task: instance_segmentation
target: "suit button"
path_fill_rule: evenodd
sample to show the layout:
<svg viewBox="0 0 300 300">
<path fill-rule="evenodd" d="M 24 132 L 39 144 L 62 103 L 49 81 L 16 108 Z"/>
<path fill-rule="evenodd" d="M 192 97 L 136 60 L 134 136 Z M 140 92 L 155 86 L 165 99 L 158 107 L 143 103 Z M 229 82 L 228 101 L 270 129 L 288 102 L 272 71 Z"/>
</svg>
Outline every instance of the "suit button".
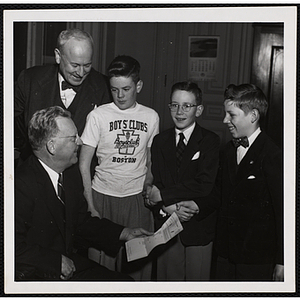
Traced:
<svg viewBox="0 0 300 300">
<path fill-rule="evenodd" d="M 232 199 L 230 202 L 230 205 L 233 205 L 234 203 L 234 201 Z"/>
<path fill-rule="evenodd" d="M 234 224 L 233 220 L 232 222 L 231 220 L 229 223 L 230 226 L 233 226 Z"/>
</svg>

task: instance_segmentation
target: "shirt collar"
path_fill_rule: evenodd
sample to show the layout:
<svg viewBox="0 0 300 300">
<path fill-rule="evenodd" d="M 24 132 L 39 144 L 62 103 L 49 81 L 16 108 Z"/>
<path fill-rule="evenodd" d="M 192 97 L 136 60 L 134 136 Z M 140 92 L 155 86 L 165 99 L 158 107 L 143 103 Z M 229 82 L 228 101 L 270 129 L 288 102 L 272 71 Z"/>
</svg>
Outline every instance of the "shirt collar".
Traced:
<svg viewBox="0 0 300 300">
<path fill-rule="evenodd" d="M 259 126 L 256 131 L 248 138 L 249 143 L 249 147 L 251 146 L 257 137 L 261 132 L 261 130 Z"/>
<path fill-rule="evenodd" d="M 57 193 L 57 184 L 59 176 L 59 174 L 48 166 L 40 159 L 38 159 L 41 164 L 48 174 Z"/>
<path fill-rule="evenodd" d="M 184 130 L 183 131 L 176 128 L 175 127 L 176 139 L 181 132 L 185 135 L 184 136 L 186 141 L 186 145 L 187 144 L 196 125 L 195 121 L 193 124 L 194 125 L 192 125 L 188 128 Z"/>
<path fill-rule="evenodd" d="M 60 90 L 62 90 L 62 82 L 65 81 L 62 75 L 58 72 L 58 78 Z"/>
</svg>

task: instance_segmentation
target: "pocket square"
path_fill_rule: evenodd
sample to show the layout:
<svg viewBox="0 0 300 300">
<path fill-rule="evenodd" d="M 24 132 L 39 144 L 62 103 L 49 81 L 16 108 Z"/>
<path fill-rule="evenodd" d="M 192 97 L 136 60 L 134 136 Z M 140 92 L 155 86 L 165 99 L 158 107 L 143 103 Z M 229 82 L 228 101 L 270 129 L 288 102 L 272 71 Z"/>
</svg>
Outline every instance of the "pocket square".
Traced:
<svg viewBox="0 0 300 300">
<path fill-rule="evenodd" d="M 256 177 L 254 175 L 250 175 L 247 179 L 255 179 Z"/>
<path fill-rule="evenodd" d="M 196 152 L 192 158 L 192 160 L 195 160 L 199 158 L 200 156 L 200 151 Z"/>
</svg>

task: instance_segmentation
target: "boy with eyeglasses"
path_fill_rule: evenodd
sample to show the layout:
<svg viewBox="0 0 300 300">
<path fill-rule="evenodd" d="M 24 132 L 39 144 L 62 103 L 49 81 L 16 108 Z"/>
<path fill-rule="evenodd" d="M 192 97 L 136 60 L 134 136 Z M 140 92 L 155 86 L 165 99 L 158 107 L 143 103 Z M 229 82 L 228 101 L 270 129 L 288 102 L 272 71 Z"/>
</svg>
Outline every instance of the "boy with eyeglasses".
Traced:
<svg viewBox="0 0 300 300">
<path fill-rule="evenodd" d="M 216 220 L 216 209 L 218 205 L 218 199 L 210 196 L 213 189 L 218 167 L 220 142 L 218 136 L 214 133 L 201 127 L 196 121 L 203 111 L 201 89 L 193 82 L 178 82 L 172 86 L 169 108 L 175 126 L 157 135 L 154 139 L 151 149 L 153 185 L 148 187 L 148 193 L 145 199 L 146 205 L 153 206 L 157 227 L 161 226 L 167 217 L 175 211 L 183 225 L 184 230 L 165 245 L 158 247 L 157 270 L 157 280 L 209 280 L 212 250 L 212 242 L 214 235 Z"/>
</svg>

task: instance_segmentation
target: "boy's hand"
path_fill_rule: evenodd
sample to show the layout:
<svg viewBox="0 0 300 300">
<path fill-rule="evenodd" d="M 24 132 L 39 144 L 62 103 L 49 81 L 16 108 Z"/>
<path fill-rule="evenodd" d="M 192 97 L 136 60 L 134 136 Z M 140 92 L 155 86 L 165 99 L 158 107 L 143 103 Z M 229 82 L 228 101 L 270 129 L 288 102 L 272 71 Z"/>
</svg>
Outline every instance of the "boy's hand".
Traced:
<svg viewBox="0 0 300 300">
<path fill-rule="evenodd" d="M 149 200 L 149 195 L 151 194 L 152 186 L 151 184 L 145 184 L 143 188 L 142 194 L 144 201 L 144 203 L 146 207 L 150 207 Z"/>
<path fill-rule="evenodd" d="M 189 221 L 194 215 L 195 214 L 199 213 L 199 209 L 197 205 L 194 201 L 190 200 L 186 201 L 182 201 L 178 203 L 166 207 L 164 206 L 162 207 L 163 211 L 164 211 L 170 215 L 174 212 L 176 213 L 180 221 L 183 222 Z"/>
<path fill-rule="evenodd" d="M 183 201 L 176 203 L 176 206 L 177 210 L 180 210 L 181 205 L 182 206 L 190 210 L 190 212 L 194 214 L 198 214 L 199 212 L 199 208 L 197 204 L 192 200 L 186 200 L 188 201 Z"/>
<path fill-rule="evenodd" d="M 148 206 L 153 206 L 157 204 L 158 202 L 162 201 L 162 197 L 161 196 L 160 191 L 154 184 L 151 189 L 151 191 L 148 195 L 148 198 L 144 198 L 145 200 L 145 205 Z"/>
<path fill-rule="evenodd" d="M 166 207 L 167 206 L 163 206 L 162 209 L 164 212 L 170 215 L 174 212 L 176 212 L 176 205 L 174 204 L 172 205 L 170 205 Z"/>
<path fill-rule="evenodd" d="M 146 230 L 142 228 L 124 228 L 120 235 L 120 237 L 119 239 L 123 241 L 128 241 L 134 238 L 143 237 L 153 235 L 153 233 Z"/>
</svg>

